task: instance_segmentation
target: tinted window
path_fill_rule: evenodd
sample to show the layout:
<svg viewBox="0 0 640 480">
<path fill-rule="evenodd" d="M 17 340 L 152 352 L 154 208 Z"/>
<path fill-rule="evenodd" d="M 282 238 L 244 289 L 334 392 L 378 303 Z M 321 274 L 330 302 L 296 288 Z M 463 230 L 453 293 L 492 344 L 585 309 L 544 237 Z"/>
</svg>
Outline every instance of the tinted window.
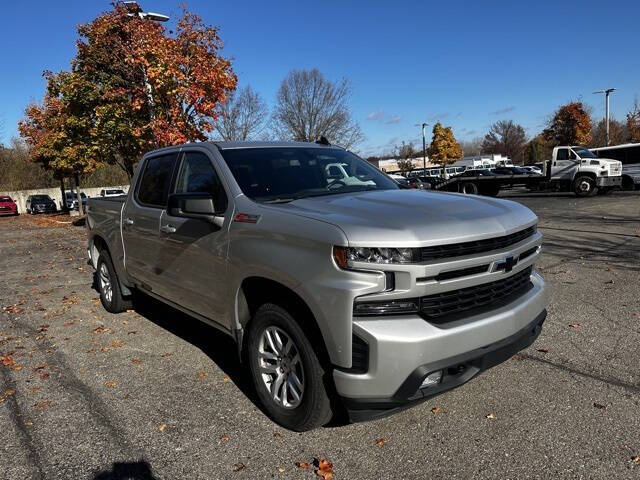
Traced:
<svg viewBox="0 0 640 480">
<path fill-rule="evenodd" d="M 224 150 L 221 153 L 243 193 L 254 200 L 268 202 L 273 201 L 284 202 L 306 197 L 337 194 L 357 191 L 399 189 L 398 185 L 385 175 L 365 161 L 347 151 L 334 148 L 271 147 L 267 148 L 232 149 Z M 336 169 L 340 171 L 341 178 L 333 178 Z"/>
<path fill-rule="evenodd" d="M 176 183 L 175 193 L 208 193 L 213 196 L 217 212 L 226 210 L 227 202 L 226 195 L 222 187 L 217 174 L 208 156 L 201 152 L 185 152 Z"/>
<path fill-rule="evenodd" d="M 176 157 L 175 153 L 162 156 L 154 157 L 147 160 L 138 189 L 137 197 L 140 202 L 147 205 L 161 207 L 166 205 L 167 198 Z"/>
<path fill-rule="evenodd" d="M 567 160 L 568 158 L 568 149 L 564 148 L 562 149 L 558 149 L 557 152 L 556 160 Z"/>
</svg>

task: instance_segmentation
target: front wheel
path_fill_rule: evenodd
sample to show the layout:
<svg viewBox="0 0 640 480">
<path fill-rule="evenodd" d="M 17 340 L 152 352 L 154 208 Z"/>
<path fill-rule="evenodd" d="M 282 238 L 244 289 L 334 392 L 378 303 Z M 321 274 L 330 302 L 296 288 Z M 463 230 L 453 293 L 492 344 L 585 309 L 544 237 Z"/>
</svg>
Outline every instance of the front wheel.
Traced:
<svg viewBox="0 0 640 480">
<path fill-rule="evenodd" d="M 583 175 L 575 178 L 573 185 L 573 189 L 575 194 L 580 197 L 585 197 L 593 195 L 597 192 L 597 187 L 595 181 L 592 177 Z"/>
<path fill-rule="evenodd" d="M 247 359 L 250 364 L 251 375 L 258 396 L 268 415 L 276 422 L 286 428 L 296 431 L 307 431 L 328 423 L 333 414 L 328 393 L 325 384 L 327 372 L 321 363 L 309 340 L 300 326 L 286 310 L 274 304 L 264 304 L 257 311 L 249 328 L 247 344 Z"/>
</svg>

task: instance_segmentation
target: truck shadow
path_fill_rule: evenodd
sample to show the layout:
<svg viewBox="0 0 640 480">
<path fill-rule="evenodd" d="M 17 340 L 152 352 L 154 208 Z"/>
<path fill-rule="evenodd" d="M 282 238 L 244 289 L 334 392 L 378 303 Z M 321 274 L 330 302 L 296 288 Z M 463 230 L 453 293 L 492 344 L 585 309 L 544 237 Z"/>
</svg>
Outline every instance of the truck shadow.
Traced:
<svg viewBox="0 0 640 480">
<path fill-rule="evenodd" d="M 135 462 L 119 462 L 113 463 L 112 469 L 99 472 L 93 476 L 93 480 L 155 480 L 158 478 L 153 475 L 150 464 L 145 461 L 139 461 Z"/>
<path fill-rule="evenodd" d="M 136 293 L 133 300 L 133 308 L 135 312 L 167 331 L 195 346 L 208 356 L 234 383 L 249 400 L 257 406 L 262 409 L 247 370 L 240 361 L 236 344 L 232 338 L 215 328 L 168 305 L 141 293 Z"/>
</svg>

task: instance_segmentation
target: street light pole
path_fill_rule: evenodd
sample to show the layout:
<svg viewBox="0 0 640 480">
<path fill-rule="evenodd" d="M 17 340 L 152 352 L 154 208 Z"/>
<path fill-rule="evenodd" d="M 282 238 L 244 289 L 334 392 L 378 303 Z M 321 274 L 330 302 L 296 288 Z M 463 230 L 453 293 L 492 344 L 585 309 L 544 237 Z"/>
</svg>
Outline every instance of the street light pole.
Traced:
<svg viewBox="0 0 640 480">
<path fill-rule="evenodd" d="M 426 176 L 426 130 L 425 130 L 428 125 L 427 123 L 424 123 L 420 124 L 415 124 L 415 126 L 421 126 L 422 130 L 423 150 L 423 175 Z"/>
<path fill-rule="evenodd" d="M 592 93 L 596 94 L 605 93 L 605 104 L 606 138 L 606 146 L 608 146 L 610 142 L 610 120 L 609 95 L 617 89 L 615 88 L 611 88 L 607 89 L 603 89 Z"/>
<path fill-rule="evenodd" d="M 123 3 L 129 12 L 127 16 L 135 17 L 136 15 L 139 19 L 160 22 L 167 22 L 170 18 L 167 16 L 162 14 L 151 12 L 144 12 L 140 6 L 136 1 L 125 1 Z M 146 69 L 143 65 L 143 79 L 149 107 L 150 120 L 153 122 L 155 118 L 154 108 L 155 104 L 153 98 L 151 85 L 148 80 Z M 157 143 L 155 133 L 152 132 L 154 143 Z"/>
</svg>

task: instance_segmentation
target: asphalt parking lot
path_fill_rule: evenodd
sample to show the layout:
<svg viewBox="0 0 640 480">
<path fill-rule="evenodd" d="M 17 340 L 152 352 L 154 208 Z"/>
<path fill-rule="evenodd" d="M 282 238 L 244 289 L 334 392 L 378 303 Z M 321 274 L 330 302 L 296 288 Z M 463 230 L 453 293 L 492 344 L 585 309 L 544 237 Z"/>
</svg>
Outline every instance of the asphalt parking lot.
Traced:
<svg viewBox="0 0 640 480">
<path fill-rule="evenodd" d="M 525 195 L 514 192 L 506 196 L 532 208 L 540 218 L 539 226 L 545 237 L 540 269 L 551 287 L 550 313 L 540 338 L 533 346 L 460 388 L 391 417 L 362 424 L 332 426 L 299 435 L 276 426 L 259 409 L 236 358 L 234 344 L 211 328 L 151 300 L 140 302 L 133 311 L 118 315 L 105 313 L 92 286 L 93 271 L 86 263 L 84 228 L 72 226 L 64 216 L 0 218 L 0 479 L 44 478 L 117 479 L 316 478 L 313 466 L 299 467 L 323 458 L 331 462 L 335 479 L 460 478 L 640 478 L 640 192 L 580 199 L 570 195 Z"/>
</svg>

